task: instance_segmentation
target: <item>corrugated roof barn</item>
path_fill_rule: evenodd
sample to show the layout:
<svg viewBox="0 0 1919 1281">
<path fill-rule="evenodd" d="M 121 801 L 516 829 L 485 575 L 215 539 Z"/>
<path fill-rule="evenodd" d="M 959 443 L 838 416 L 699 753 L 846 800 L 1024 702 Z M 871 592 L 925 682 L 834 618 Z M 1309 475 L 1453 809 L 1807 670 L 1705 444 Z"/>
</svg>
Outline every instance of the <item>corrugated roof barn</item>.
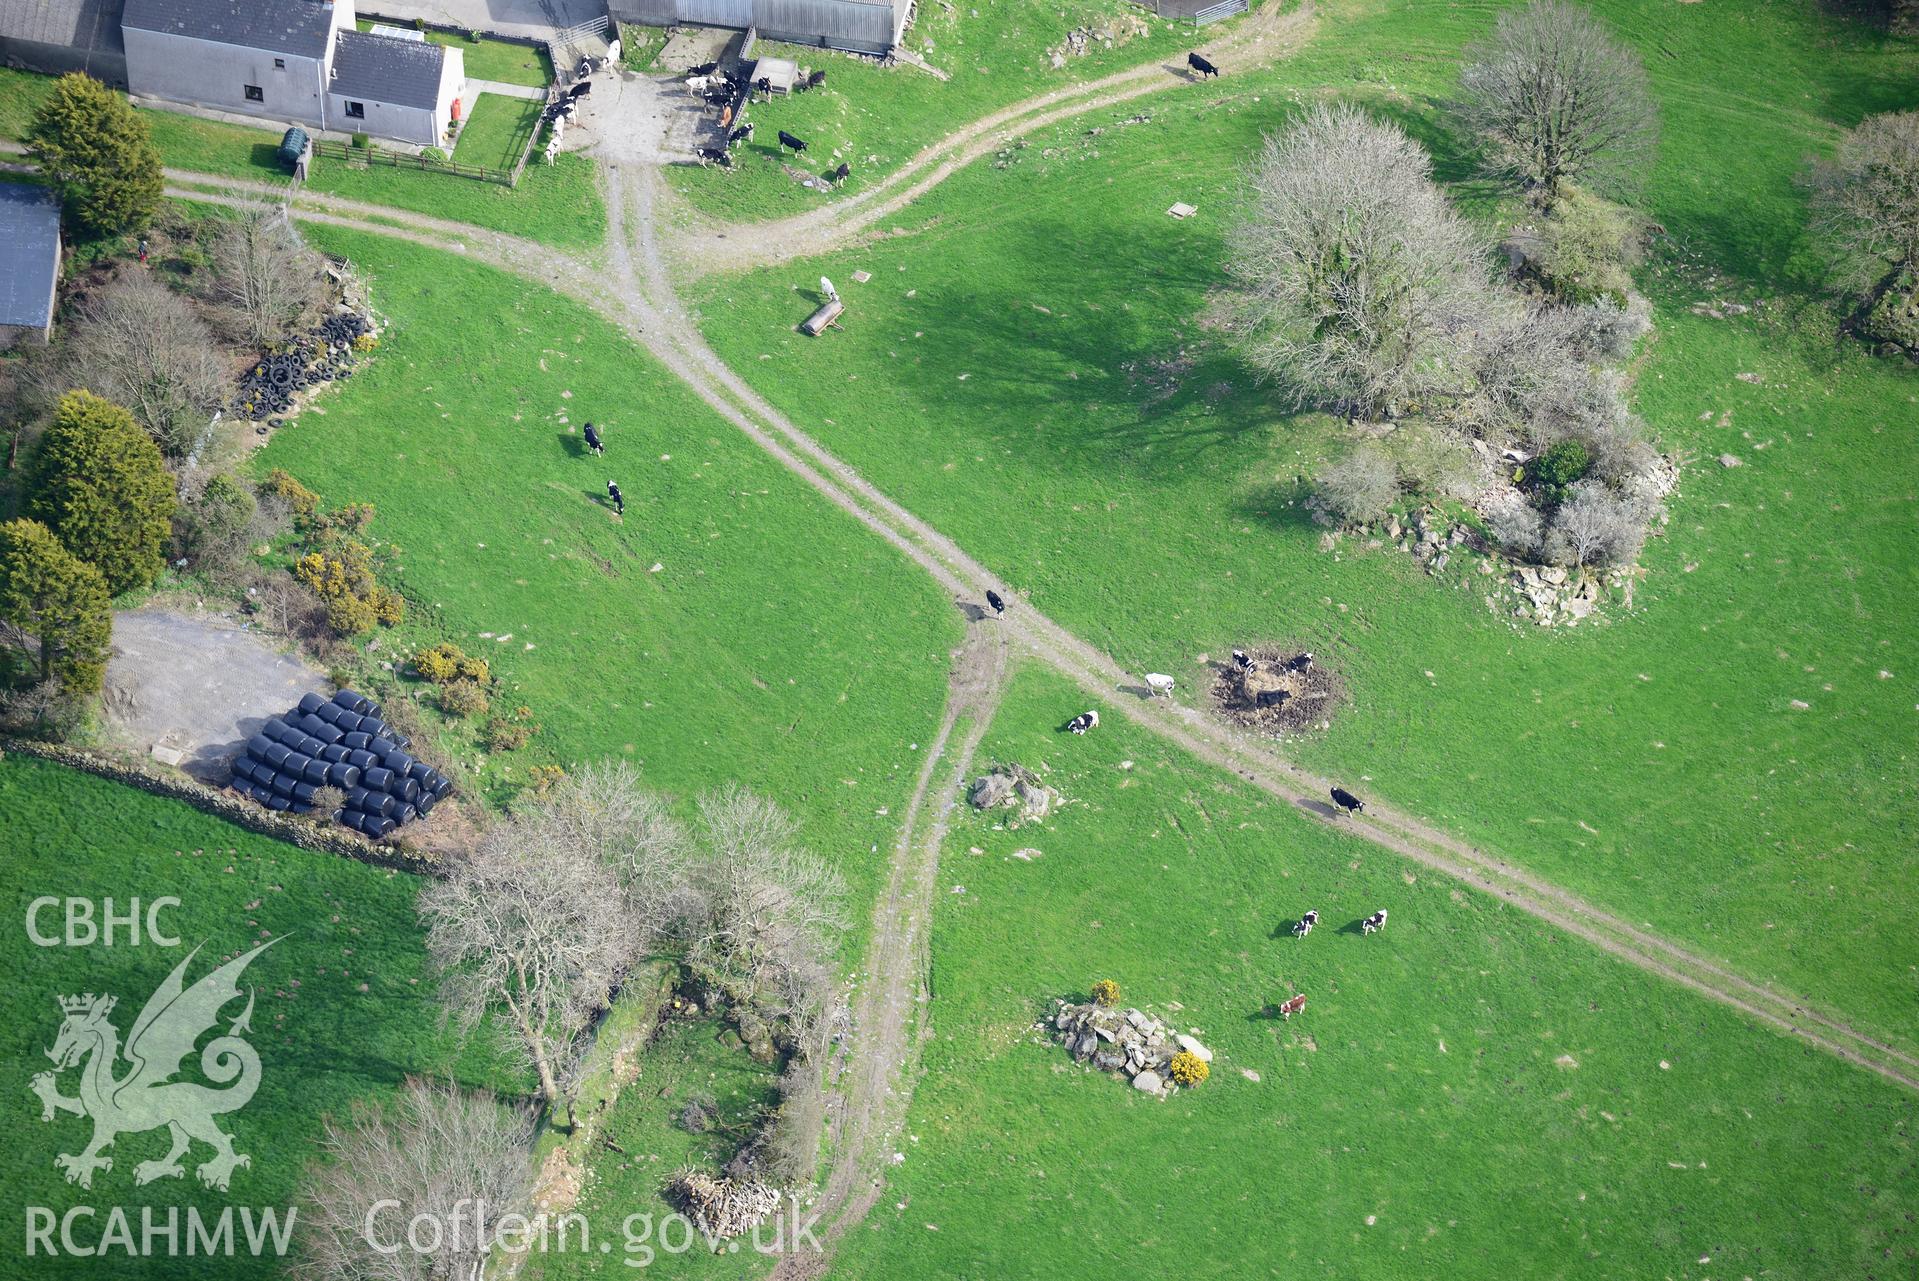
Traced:
<svg viewBox="0 0 1919 1281">
<path fill-rule="evenodd" d="M 60 257 L 60 202 L 51 192 L 36 186 L 9 182 L 0 184 L 0 328 L 45 331 L 51 322 Z"/>
<path fill-rule="evenodd" d="M 126 28 L 182 36 L 271 52 L 321 60 L 325 56 L 334 19 L 333 6 L 326 0 L 300 0 L 296 3 L 262 3 L 258 0 L 126 0 L 123 19 Z"/>
</svg>

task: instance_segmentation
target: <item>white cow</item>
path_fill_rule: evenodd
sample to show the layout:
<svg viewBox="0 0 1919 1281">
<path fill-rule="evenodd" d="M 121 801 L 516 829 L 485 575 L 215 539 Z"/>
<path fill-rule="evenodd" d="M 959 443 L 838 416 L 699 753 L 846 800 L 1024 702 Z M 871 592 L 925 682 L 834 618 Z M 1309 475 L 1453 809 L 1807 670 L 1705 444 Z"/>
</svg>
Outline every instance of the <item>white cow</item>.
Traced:
<svg viewBox="0 0 1919 1281">
<path fill-rule="evenodd" d="M 1159 673 L 1147 673 L 1144 678 L 1153 696 L 1164 697 L 1170 696 L 1175 686 L 1175 679 L 1170 675 Z"/>
</svg>

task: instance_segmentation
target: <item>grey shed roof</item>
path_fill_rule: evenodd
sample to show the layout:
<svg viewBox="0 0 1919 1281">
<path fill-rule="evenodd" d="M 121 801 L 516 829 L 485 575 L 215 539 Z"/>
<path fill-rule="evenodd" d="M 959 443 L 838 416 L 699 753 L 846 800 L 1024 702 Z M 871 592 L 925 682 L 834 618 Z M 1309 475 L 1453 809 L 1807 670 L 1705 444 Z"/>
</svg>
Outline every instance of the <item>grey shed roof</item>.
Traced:
<svg viewBox="0 0 1919 1281">
<path fill-rule="evenodd" d="M 8 182 L 0 184 L 0 324 L 44 328 L 51 319 L 53 287 L 58 272 L 60 204 L 53 194 L 35 186 Z"/>
<path fill-rule="evenodd" d="M 196 38 L 230 45 L 317 59 L 326 53 L 334 13 L 331 0 L 125 0 L 123 23 L 127 28 Z"/>
<path fill-rule="evenodd" d="M 327 92 L 342 97 L 407 107 L 432 109 L 436 106 L 446 51 L 438 44 L 343 30 L 337 39 L 333 64 L 334 75 Z"/>
<path fill-rule="evenodd" d="M 0 0 L 0 37 L 84 50 L 120 52 L 123 48 L 121 34 L 122 0 Z"/>
</svg>

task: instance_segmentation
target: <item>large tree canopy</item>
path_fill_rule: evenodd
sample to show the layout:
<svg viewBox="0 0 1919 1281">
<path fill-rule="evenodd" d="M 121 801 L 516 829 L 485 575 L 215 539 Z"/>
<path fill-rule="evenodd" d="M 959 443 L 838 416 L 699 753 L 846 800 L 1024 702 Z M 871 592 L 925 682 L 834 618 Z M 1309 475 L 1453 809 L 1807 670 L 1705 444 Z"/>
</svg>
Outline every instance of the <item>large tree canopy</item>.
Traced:
<svg viewBox="0 0 1919 1281">
<path fill-rule="evenodd" d="M 1569 181 L 1605 190 L 1631 186 L 1647 165 L 1658 137 L 1658 118 L 1641 61 L 1584 8 L 1554 0 L 1533 0 L 1527 6 L 1503 12 L 1489 41 L 1468 51 L 1456 112 L 1461 122 L 1480 145 L 1489 168 L 1517 179 L 1549 206 Z"/>
<path fill-rule="evenodd" d="M 126 409 L 81 389 L 63 396 L 41 446 L 39 476 L 29 512 L 54 531 L 69 551 L 98 569 L 112 594 L 151 584 L 164 567 L 164 549 L 175 504 L 173 483 L 157 447 Z"/>
<path fill-rule="evenodd" d="M 68 693 L 97 693 L 103 682 L 111 631 L 109 599 L 101 573 L 69 552 L 46 526 L 34 520 L 19 519 L 0 524 L 0 625 L 31 641 L 37 651 L 36 666 L 40 680 L 57 679 Z"/>
<path fill-rule="evenodd" d="M 157 213 L 163 192 L 162 166 L 147 123 L 133 111 L 123 96 L 85 74 L 72 73 L 59 78 L 25 134 L 28 152 L 60 195 L 71 216 L 86 230 L 106 235 L 146 230 Z"/>
<path fill-rule="evenodd" d="M 1457 388 L 1465 369 L 1472 329 L 1486 305 L 1489 276 L 1480 236 L 1455 212 L 1433 181 L 1427 154 L 1397 128 L 1347 106 L 1317 106 L 1284 132 L 1268 137 L 1250 175 L 1251 201 L 1231 234 L 1229 268 L 1238 286 L 1227 301 L 1229 319 L 1253 364 L 1293 394 L 1294 400 L 1363 414 L 1394 413 L 1429 393 Z"/>
</svg>

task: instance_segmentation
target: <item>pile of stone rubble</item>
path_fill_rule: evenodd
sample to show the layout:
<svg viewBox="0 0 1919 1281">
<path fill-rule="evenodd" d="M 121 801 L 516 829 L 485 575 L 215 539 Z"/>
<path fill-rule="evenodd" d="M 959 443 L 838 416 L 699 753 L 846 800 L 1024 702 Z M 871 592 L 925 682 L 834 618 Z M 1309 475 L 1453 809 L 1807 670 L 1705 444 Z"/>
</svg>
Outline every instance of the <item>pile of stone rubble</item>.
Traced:
<svg viewBox="0 0 1919 1281">
<path fill-rule="evenodd" d="M 1210 1064 L 1213 1053 L 1191 1035 L 1175 1033 L 1161 1021 L 1137 1009 L 1103 1006 L 1095 1003 L 1073 1004 L 1060 1000 L 1052 1019 L 1038 1026 L 1051 1029 L 1077 1060 L 1098 1070 L 1127 1077 L 1135 1089 L 1164 1096 L 1179 1088 L 1168 1072 L 1173 1056 L 1183 1050 Z"/>
</svg>

